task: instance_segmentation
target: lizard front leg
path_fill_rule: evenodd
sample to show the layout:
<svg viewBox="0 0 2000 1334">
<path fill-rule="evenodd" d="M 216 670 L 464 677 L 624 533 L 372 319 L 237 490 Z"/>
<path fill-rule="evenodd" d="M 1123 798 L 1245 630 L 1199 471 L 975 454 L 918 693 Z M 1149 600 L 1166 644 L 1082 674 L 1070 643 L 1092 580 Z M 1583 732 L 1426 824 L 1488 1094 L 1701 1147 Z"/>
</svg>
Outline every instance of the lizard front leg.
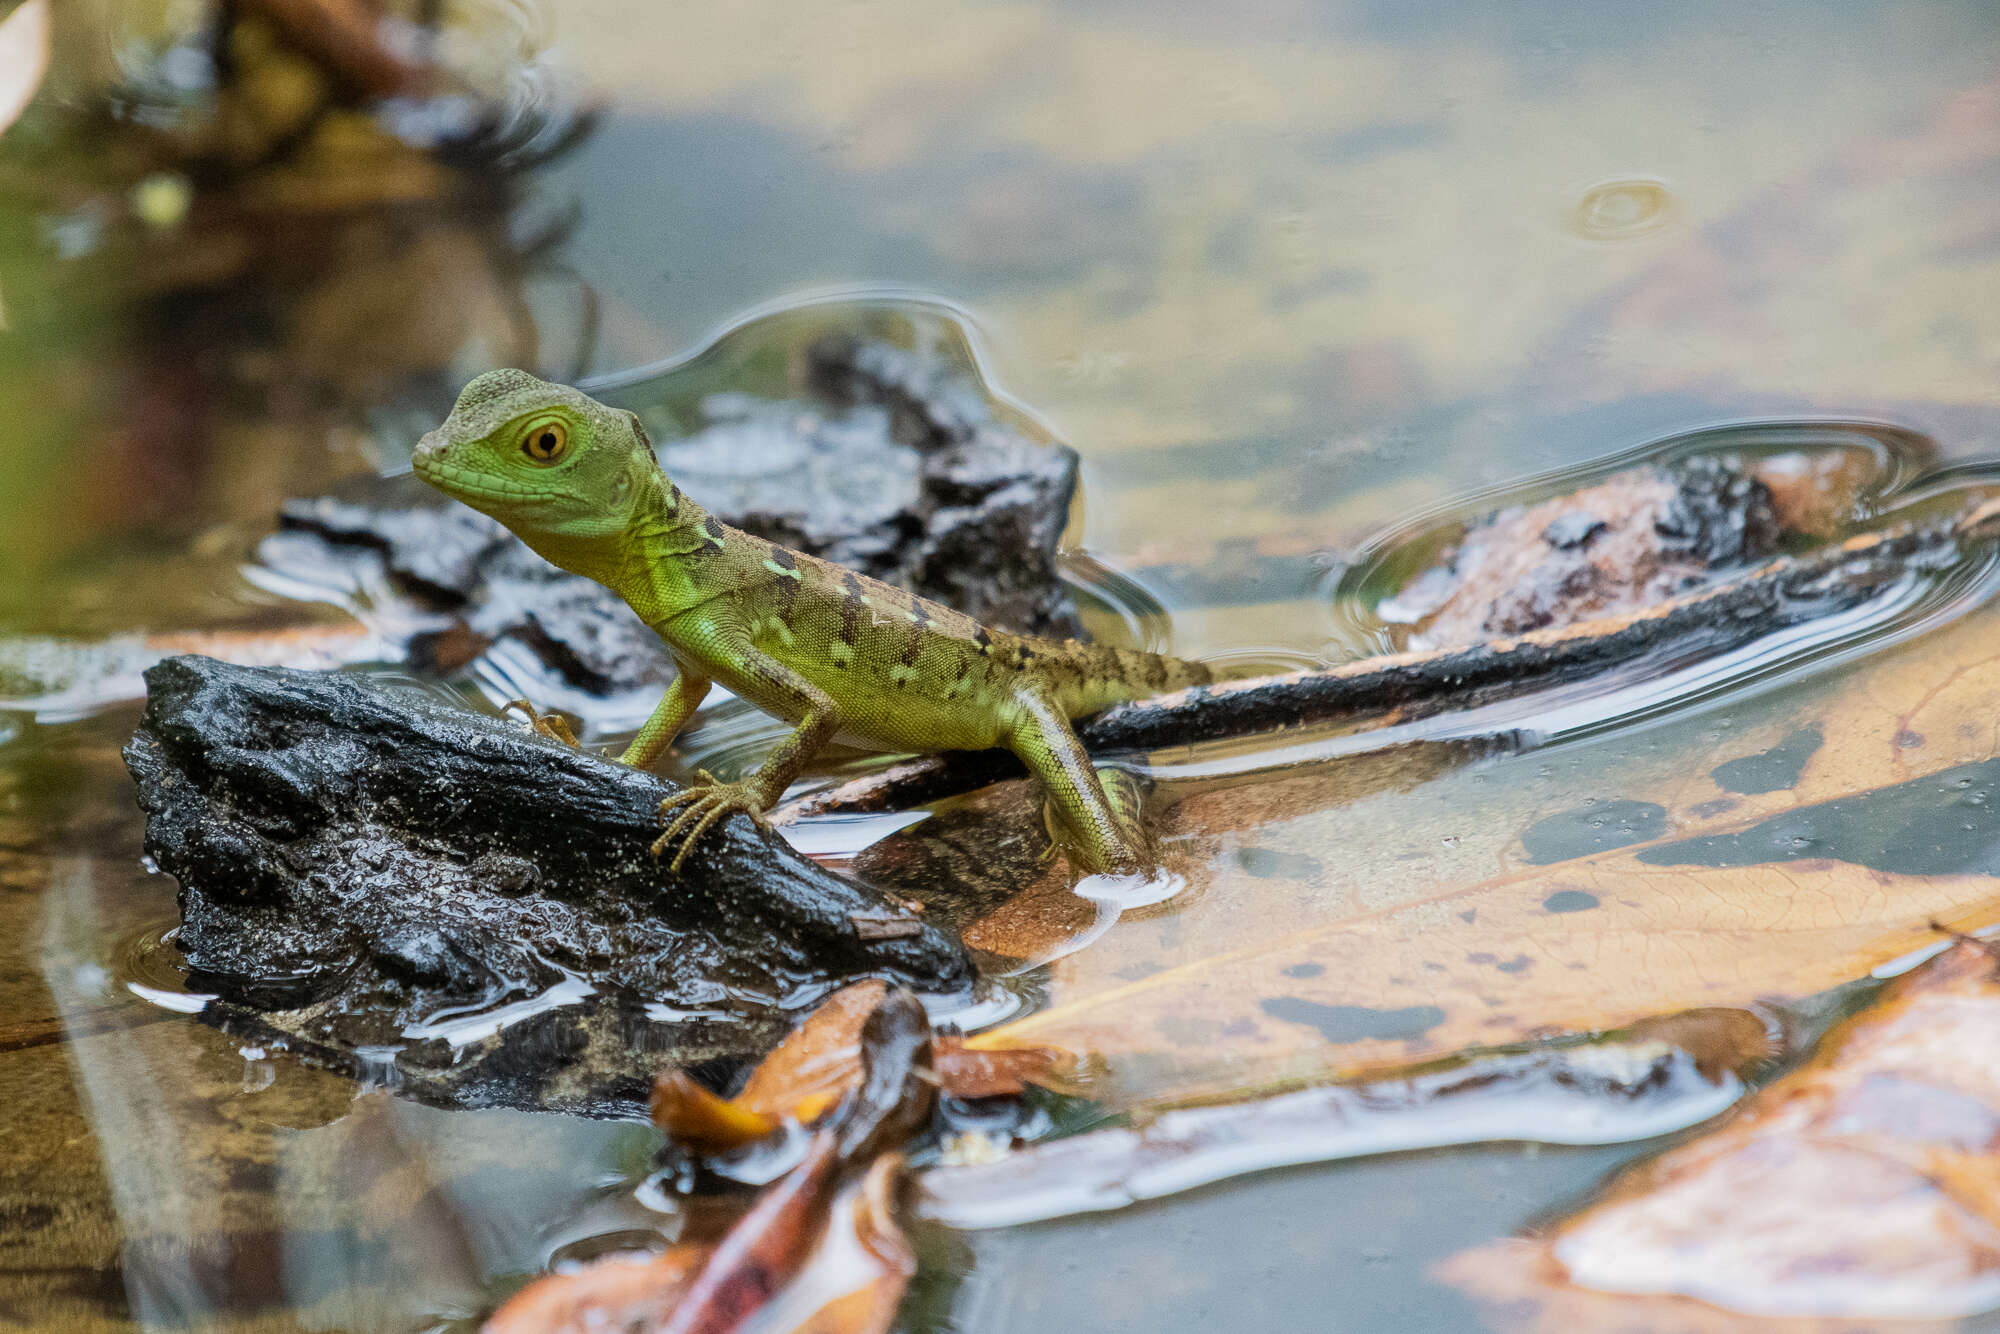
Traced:
<svg viewBox="0 0 2000 1334">
<path fill-rule="evenodd" d="M 1017 713 L 1006 743 L 1041 782 L 1067 835 L 1073 861 L 1087 874 L 1148 870 L 1150 860 L 1134 820 L 1129 824 L 1107 795 L 1099 775 L 1069 721 L 1045 687 L 1036 682 L 1022 686 L 1015 698 Z"/>
<path fill-rule="evenodd" d="M 708 829 L 734 810 L 746 812 L 763 824 L 765 811 L 775 804 L 808 762 L 840 729 L 843 720 L 833 699 L 800 674 L 754 646 L 747 636 L 723 623 L 709 621 L 695 627 L 675 627 L 702 647 L 702 657 L 728 663 L 736 676 L 753 683 L 758 704 L 799 718 L 793 731 L 746 780 L 723 784 L 706 771 L 698 771 L 697 781 L 661 803 L 662 819 L 679 809 L 651 848 L 657 857 L 674 850 L 670 868 L 677 874 L 691 849 Z"/>
<path fill-rule="evenodd" d="M 683 667 L 621 757 L 620 762 L 640 769 L 649 769 L 690 718 L 711 688 L 711 681 Z"/>
</svg>

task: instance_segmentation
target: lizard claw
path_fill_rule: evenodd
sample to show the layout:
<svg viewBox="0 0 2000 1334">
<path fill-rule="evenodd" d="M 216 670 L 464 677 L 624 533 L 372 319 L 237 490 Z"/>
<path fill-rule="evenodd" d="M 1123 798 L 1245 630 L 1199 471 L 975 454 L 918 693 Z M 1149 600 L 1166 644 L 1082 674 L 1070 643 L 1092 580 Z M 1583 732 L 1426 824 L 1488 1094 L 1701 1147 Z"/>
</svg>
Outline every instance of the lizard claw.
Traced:
<svg viewBox="0 0 2000 1334">
<path fill-rule="evenodd" d="M 729 814 L 739 811 L 748 814 L 762 826 L 769 827 L 760 798 L 747 783 L 722 783 L 706 770 L 697 770 L 696 781 L 659 803 L 663 822 L 678 809 L 650 849 L 657 859 L 671 848 L 676 849 L 668 869 L 677 875 L 691 850 L 705 832 Z"/>
<path fill-rule="evenodd" d="M 501 713 L 519 712 L 526 718 L 534 732 L 546 738 L 580 750 L 581 745 L 566 717 L 558 712 L 541 712 L 526 698 L 518 698 L 509 701 L 501 707 Z"/>
</svg>

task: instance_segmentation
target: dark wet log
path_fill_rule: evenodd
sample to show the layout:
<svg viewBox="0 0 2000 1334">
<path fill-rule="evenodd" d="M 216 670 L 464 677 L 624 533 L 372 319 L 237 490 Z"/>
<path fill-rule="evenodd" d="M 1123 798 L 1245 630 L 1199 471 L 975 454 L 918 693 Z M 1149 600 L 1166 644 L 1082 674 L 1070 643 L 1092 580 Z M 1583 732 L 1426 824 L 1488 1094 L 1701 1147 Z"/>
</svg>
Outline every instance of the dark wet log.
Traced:
<svg viewBox="0 0 2000 1334">
<path fill-rule="evenodd" d="M 180 945 L 216 1020 L 273 1035 L 334 1068 L 372 1071 L 429 1101 L 629 1112 L 642 1109 L 652 1073 L 663 1064 L 760 1054 L 789 1026 L 791 1013 L 857 976 L 875 976 L 936 992 L 967 987 L 972 971 L 957 941 L 927 924 L 892 938 L 858 933 L 853 917 L 909 916 L 891 899 L 821 868 L 742 815 L 718 824 L 677 878 L 649 854 L 668 783 L 419 694 L 342 676 L 240 667 L 184 656 L 151 669 L 146 717 L 125 753 L 148 817 L 147 853 L 182 883 Z"/>
<path fill-rule="evenodd" d="M 1990 503 L 1970 508 L 1955 518 L 1911 522 L 1857 536 L 1806 555 L 1778 557 L 1749 571 L 1645 609 L 1470 645 L 1385 655 L 1327 668 L 1225 682 L 1115 707 L 1079 725 L 1079 735 L 1094 753 L 1146 750 L 1370 719 L 1389 725 L 1476 706 L 1641 665 L 1660 671 L 1743 646 L 1776 630 L 1851 609 L 1913 572 L 1941 569 L 1961 559 L 1969 544 L 1990 541 L 1999 522 Z M 947 753 L 911 759 L 810 795 L 785 807 L 779 818 L 898 809 L 929 802 L 1025 772 L 1009 751 Z"/>
</svg>

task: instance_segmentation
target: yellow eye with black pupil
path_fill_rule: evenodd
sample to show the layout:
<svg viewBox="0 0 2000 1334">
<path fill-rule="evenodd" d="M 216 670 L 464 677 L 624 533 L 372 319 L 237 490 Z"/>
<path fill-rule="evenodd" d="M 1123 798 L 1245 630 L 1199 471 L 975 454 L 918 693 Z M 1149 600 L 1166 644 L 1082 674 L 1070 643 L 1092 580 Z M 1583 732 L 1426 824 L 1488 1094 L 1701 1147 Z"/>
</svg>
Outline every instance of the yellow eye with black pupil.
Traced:
<svg viewBox="0 0 2000 1334">
<path fill-rule="evenodd" d="M 529 429 L 522 440 L 522 450 L 533 461 L 546 464 L 558 461 L 565 452 L 567 445 L 567 429 L 560 421 L 551 421 L 538 424 Z"/>
</svg>

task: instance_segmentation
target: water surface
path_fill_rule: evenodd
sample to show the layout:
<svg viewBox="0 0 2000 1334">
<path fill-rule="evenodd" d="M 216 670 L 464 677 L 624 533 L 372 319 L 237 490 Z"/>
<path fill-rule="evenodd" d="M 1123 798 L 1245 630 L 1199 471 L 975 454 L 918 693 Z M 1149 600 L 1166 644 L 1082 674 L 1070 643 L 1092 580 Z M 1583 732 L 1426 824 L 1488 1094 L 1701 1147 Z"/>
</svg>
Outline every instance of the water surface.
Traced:
<svg viewBox="0 0 2000 1334">
<path fill-rule="evenodd" d="M 537 130 L 476 173 L 440 178 L 417 147 L 443 123 L 335 112 L 320 158 L 286 160 L 283 86 L 257 136 L 192 155 L 174 135 L 205 124 L 209 71 L 185 53 L 192 7 L 128 0 L 66 13 L 55 71 L 0 153 L 0 631 L 67 638 L 295 625 L 307 613 L 239 572 L 282 500 L 379 466 L 478 369 L 517 361 L 556 375 L 605 373 L 687 352 L 748 312 L 838 290 L 924 292 L 966 311 L 999 385 L 1083 455 L 1079 549 L 1166 612 L 1175 651 L 1330 662 L 1370 648 L 1342 579 L 1417 517 L 1552 469 L 1576 474 L 1646 442 L 1776 417 L 1879 422 L 1929 441 L 1915 471 L 1993 460 L 2000 445 L 2000 20 L 1987 4 L 1696 3 L 1600 11 L 1568 5 L 1129 5 L 859 0 L 688 7 L 615 0 L 466 3 L 452 60 Z M 499 1289 L 584 1238 L 663 1222 L 626 1199 L 655 1142 L 645 1127 L 424 1109 L 215 1032 L 184 1013 L 157 941 L 176 921 L 172 885 L 140 864 L 141 823 L 115 752 L 137 719 L 125 704 L 85 717 L 0 717 L 0 1310 L 10 1322 L 101 1328 L 414 1329 L 475 1316 Z M 1575 1200 L 1642 1146 L 1444 1150 L 1267 1175 L 1107 1217 L 924 1240 L 928 1266 L 904 1314 L 909 1330 L 1478 1329 L 1478 1313 L 1423 1277 L 1429 1264 Z M 1519 865 L 1521 829 L 1609 796 L 1670 806 L 1686 775 L 1769 750 L 1842 703 L 1862 670 L 1924 676 L 1952 649 L 1930 635 L 1629 718 L 1617 729 L 1483 765 L 1320 766 L 1292 776 L 1291 815 L 1232 827 L 1230 782 L 1189 780 L 1222 890 L 1134 914 L 1021 989 L 1055 1001 L 1327 921 Z M 1933 737 L 1956 764 L 1992 759 L 1992 737 Z M 600 119 L 543 165 L 584 104 Z M 1992 610 L 1971 610 L 1952 635 L 1991 634 Z"/>
</svg>

